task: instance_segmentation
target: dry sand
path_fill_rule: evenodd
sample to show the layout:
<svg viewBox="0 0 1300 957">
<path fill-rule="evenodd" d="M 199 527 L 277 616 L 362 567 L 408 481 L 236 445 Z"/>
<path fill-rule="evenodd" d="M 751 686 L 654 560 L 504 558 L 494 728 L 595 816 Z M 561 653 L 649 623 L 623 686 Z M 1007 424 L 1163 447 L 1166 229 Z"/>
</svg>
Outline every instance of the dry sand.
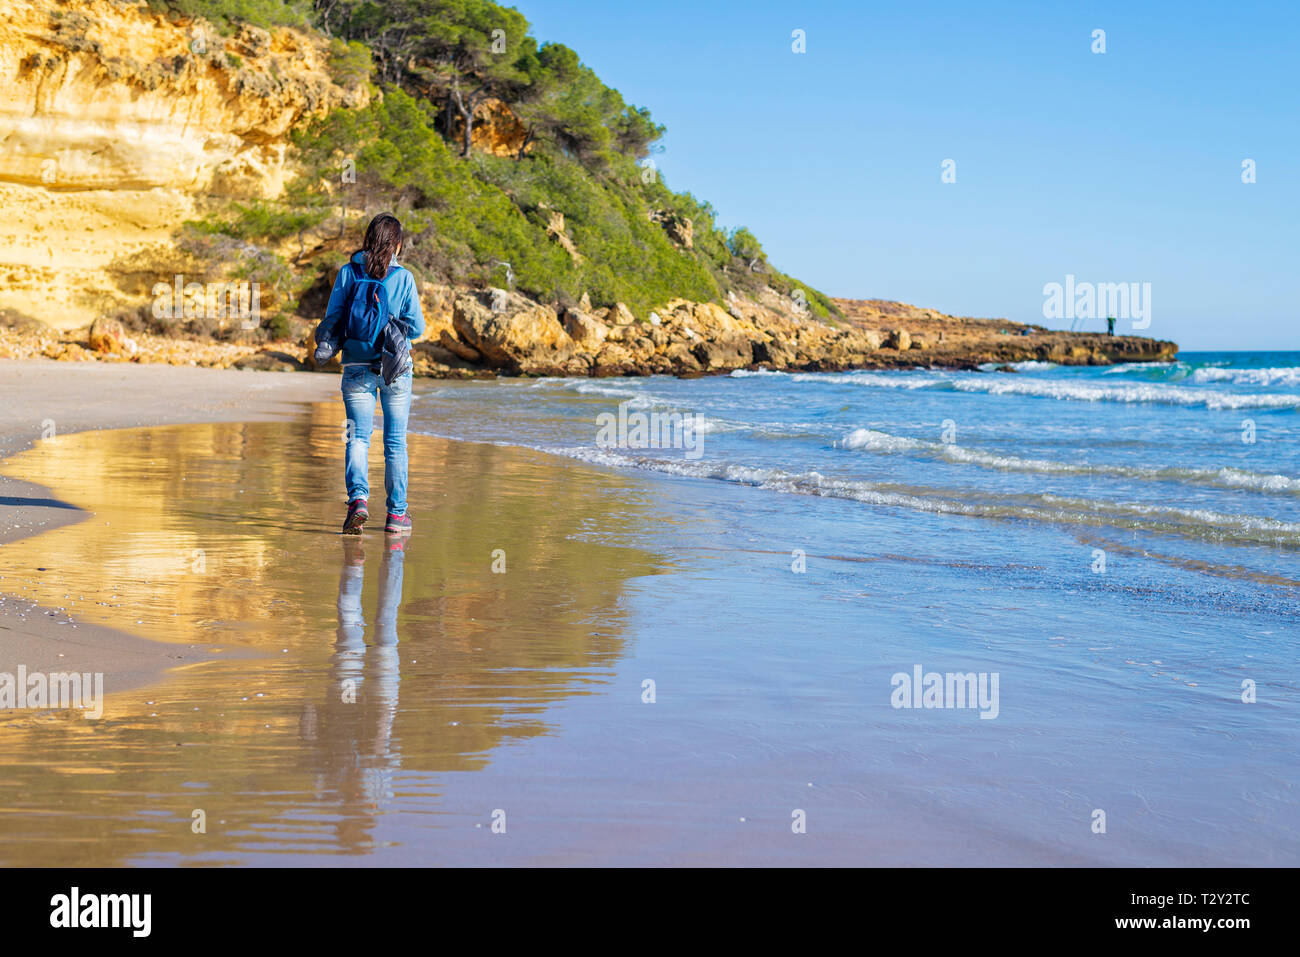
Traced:
<svg viewBox="0 0 1300 957">
<path fill-rule="evenodd" d="M 282 417 L 309 402 L 326 400 L 338 391 L 336 375 L 225 370 L 171 366 L 0 360 L 3 399 L 0 403 L 0 456 L 7 457 L 30 447 L 53 429 L 58 434 L 139 426 L 222 421 L 257 421 Z M 17 582 L 0 581 L 0 672 L 14 673 L 21 663 L 30 671 L 103 672 L 106 684 L 116 689 L 140 686 L 158 678 L 167 668 L 204 659 L 202 648 L 149 641 L 123 632 L 79 622 L 74 629 L 65 615 L 31 604 L 15 594 Z M 54 498 L 47 488 L 7 477 L 0 460 L 0 546 L 83 519 L 86 512 Z"/>
</svg>

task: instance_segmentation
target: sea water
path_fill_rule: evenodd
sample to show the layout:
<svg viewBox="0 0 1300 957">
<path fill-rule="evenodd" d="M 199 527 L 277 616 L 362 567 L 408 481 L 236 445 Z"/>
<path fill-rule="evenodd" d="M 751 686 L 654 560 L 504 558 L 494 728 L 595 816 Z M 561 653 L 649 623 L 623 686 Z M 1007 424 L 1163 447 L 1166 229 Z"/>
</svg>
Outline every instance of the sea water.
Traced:
<svg viewBox="0 0 1300 957">
<path fill-rule="evenodd" d="M 411 428 L 471 441 L 522 445 L 651 479 L 673 520 L 647 532 L 640 543 L 668 550 L 679 562 L 669 590 L 657 583 L 634 597 L 642 649 L 696 702 L 714 696 L 718 723 L 737 694 L 735 714 L 752 713 L 760 700 L 772 724 L 751 727 L 750 760 L 789 761 L 801 750 L 825 754 L 806 771 L 858 789 L 875 808 L 904 806 L 970 822 L 958 838 L 888 833 L 890 862 L 1085 860 L 1107 863 L 1284 863 L 1300 854 L 1296 783 L 1300 770 L 1300 353 L 1183 353 L 1173 362 L 1078 368 L 1033 362 L 969 371 L 741 372 L 701 379 L 520 380 L 433 386 L 416 403 Z M 890 693 L 915 671 L 933 675 L 1001 676 L 997 719 L 980 721 L 978 710 L 900 706 Z M 615 414 L 689 422 L 696 435 L 675 448 L 656 447 L 627 430 L 621 445 L 600 440 L 600 422 Z"/>
</svg>

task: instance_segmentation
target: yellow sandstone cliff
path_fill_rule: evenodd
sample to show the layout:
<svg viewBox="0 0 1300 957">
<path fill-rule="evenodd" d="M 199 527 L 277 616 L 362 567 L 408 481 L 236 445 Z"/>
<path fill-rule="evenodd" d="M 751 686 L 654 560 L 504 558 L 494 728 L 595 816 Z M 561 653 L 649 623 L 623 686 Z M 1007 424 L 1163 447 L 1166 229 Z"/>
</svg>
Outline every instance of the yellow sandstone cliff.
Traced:
<svg viewBox="0 0 1300 957">
<path fill-rule="evenodd" d="M 63 330 L 84 325 L 130 300 L 132 265 L 171 248 L 173 231 L 211 199 L 275 196 L 283 189 L 288 132 L 306 116 L 340 104 L 363 105 L 366 89 L 344 90 L 330 81 L 324 42 L 286 29 L 270 32 L 245 26 L 232 36 L 220 36 L 203 20 L 171 20 L 132 0 L 78 0 L 74 3 L 7 0 L 0 30 L 0 307 L 11 309 Z"/>
</svg>

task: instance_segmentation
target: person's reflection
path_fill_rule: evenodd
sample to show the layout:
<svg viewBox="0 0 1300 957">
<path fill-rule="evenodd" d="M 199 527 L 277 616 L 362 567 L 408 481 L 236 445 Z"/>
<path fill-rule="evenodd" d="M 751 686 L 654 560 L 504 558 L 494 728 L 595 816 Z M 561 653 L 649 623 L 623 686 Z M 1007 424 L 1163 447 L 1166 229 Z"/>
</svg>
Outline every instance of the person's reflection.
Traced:
<svg viewBox="0 0 1300 957">
<path fill-rule="evenodd" d="M 340 844 L 353 849 L 367 846 L 375 813 L 392 799 L 391 776 L 400 761 L 391 746 L 392 728 L 397 709 L 400 666 L 396 625 L 402 594 L 406 538 L 388 535 L 380 569 L 379 596 L 372 644 L 367 646 L 362 602 L 365 556 L 361 538 L 343 537 L 343 556 L 337 600 L 338 625 L 327 698 L 319 711 L 310 707 L 303 713 L 302 735 L 316 744 L 318 792 L 335 796 L 344 813 L 335 826 Z"/>
</svg>

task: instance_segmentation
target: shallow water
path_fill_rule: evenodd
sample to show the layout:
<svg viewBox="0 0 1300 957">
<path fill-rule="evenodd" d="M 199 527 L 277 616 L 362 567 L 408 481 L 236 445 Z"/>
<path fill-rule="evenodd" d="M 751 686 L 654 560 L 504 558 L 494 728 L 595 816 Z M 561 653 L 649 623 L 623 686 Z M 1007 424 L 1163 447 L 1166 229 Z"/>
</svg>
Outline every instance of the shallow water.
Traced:
<svg viewBox="0 0 1300 957">
<path fill-rule="evenodd" d="M 1242 456 L 1150 455 L 1182 434 L 1207 449 L 1231 412 L 1188 401 L 1107 414 L 1125 403 L 1037 394 L 1115 380 L 1113 371 L 1046 369 L 960 381 L 1043 383 L 1010 395 L 984 386 L 898 387 L 916 372 L 864 387 L 864 373 L 797 384 L 767 376 L 695 381 L 542 381 L 421 385 L 411 428 L 478 440 L 476 445 L 412 436 L 413 535 L 402 551 L 371 531 L 356 550 L 333 533 L 341 516 L 341 406 L 319 406 L 292 423 L 137 430 L 60 437 L 3 466 L 95 511 L 89 520 L 0 550 L 0 586 L 19 577 L 47 605 L 167 641 L 217 643 L 221 660 L 188 668 L 153 689 L 115 694 L 99 723 L 64 714 L 0 718 L 0 859 L 6 863 L 386 863 L 1288 864 L 1299 853 L 1296 551 L 1276 524 L 1300 521 L 1286 489 L 1219 486 L 1142 470 L 1234 468 L 1295 479 L 1284 454 L 1262 442 Z M 726 423 L 707 433 L 702 453 L 595 448 L 595 416 L 629 397 L 637 408 L 693 410 Z M 985 721 L 975 709 L 894 709 L 891 676 L 923 669 L 1000 675 L 998 717 Z M 992 465 L 980 455 L 1129 470 L 1088 473 Z M 851 436 L 867 429 L 925 444 L 876 450 Z M 1293 434 L 1289 409 L 1258 430 L 1272 442 Z M 956 459 L 935 434 L 946 417 L 959 423 Z M 1236 395 L 1262 386 L 1215 381 L 1197 387 Z M 607 465 L 566 462 L 512 444 L 543 448 Z M 207 834 L 191 833 L 192 811 L 207 811 Z M 491 572 L 495 548 L 505 549 L 506 574 Z M 1255 681 L 1258 701 L 1242 702 L 1242 680 Z M 1093 834 L 1094 811 L 1106 811 L 1107 833 Z M 1094 573 L 1094 548 L 1106 551 L 1106 571 Z"/>
<path fill-rule="evenodd" d="M 453 811 L 436 807 L 442 776 L 481 768 L 501 747 L 548 733 L 555 703 L 593 693 L 611 681 L 626 636 L 621 592 L 629 578 L 654 572 L 648 553 L 583 538 L 583 527 L 607 527 L 613 540 L 640 513 L 639 493 L 625 480 L 586 469 L 555 471 L 535 453 L 412 437 L 412 486 L 421 492 L 420 529 L 408 540 L 371 531 L 359 540 L 339 537 L 340 413 L 327 405 L 294 422 L 141 429 L 62 436 L 6 463 L 6 471 L 54 486 L 59 494 L 94 511 L 87 520 L 0 550 L 0 575 L 29 585 L 25 595 L 82 621 L 111 624 L 166 642 L 215 644 L 219 660 L 181 670 L 158 687 L 114 694 L 98 722 L 65 712 L 0 714 L 0 860 L 12 864 L 246 860 L 262 852 L 362 853 L 384 847 L 375 830 L 387 812 L 406 803 L 432 825 Z M 207 834 L 190 831 L 195 809 L 207 814 Z M 505 550 L 505 574 L 491 571 L 497 548 Z"/>
</svg>

